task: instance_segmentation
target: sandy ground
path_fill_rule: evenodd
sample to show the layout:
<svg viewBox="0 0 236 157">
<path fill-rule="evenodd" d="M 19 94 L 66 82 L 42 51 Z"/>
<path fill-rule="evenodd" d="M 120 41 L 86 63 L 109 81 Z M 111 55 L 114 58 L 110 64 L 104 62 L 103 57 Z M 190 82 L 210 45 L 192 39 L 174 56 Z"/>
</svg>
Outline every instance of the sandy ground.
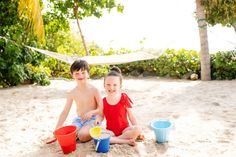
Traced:
<svg viewBox="0 0 236 157">
<path fill-rule="evenodd" d="M 124 78 L 123 90 L 126 91 L 134 103 L 133 110 L 139 122 L 142 126 L 144 134 L 146 138 L 144 142 L 138 142 L 136 146 L 132 147 L 128 145 L 111 145 L 109 153 L 96 153 L 94 144 L 92 141 L 85 143 L 77 143 L 77 150 L 67 156 L 87 157 L 100 156 L 109 156 L 114 157 L 119 156 L 126 156 L 130 157 L 141 156 L 155 157 L 153 156 L 174 157 L 203 157 L 207 156 L 222 157 L 231 157 L 236 156 L 236 80 L 230 81 L 212 81 L 208 82 L 181 80 L 171 80 L 152 78 L 144 78 L 136 79 Z M 52 132 L 56 124 L 58 116 L 63 109 L 67 92 L 75 85 L 73 81 L 59 80 L 52 80 L 50 86 L 46 86 L 26 85 L 0 90 L 0 152 L 1 156 L 12 156 L 17 157 L 36 156 L 64 156 L 57 142 L 50 145 L 44 144 L 47 138 L 52 136 Z M 150 121 L 155 119 L 169 119 L 174 123 L 175 127 L 170 134 L 170 141 L 165 144 L 156 144 L 154 132 L 149 126 Z M 103 80 L 91 80 L 91 83 L 100 88 L 104 97 Z M 72 119 L 75 115 L 75 111 L 73 107 L 65 124 L 70 124 Z"/>
</svg>

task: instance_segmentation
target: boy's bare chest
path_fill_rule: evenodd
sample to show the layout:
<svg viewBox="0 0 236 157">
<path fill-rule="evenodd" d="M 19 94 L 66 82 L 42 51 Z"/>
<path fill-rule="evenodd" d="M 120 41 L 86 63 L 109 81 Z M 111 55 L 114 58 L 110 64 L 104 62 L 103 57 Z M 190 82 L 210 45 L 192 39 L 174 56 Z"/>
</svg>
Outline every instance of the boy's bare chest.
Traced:
<svg viewBox="0 0 236 157">
<path fill-rule="evenodd" d="M 79 92 L 74 95 L 74 99 L 78 105 L 87 105 L 91 104 L 91 105 L 95 103 L 95 101 L 94 94 L 92 92 L 88 92 L 84 91 L 86 92 Z"/>
</svg>

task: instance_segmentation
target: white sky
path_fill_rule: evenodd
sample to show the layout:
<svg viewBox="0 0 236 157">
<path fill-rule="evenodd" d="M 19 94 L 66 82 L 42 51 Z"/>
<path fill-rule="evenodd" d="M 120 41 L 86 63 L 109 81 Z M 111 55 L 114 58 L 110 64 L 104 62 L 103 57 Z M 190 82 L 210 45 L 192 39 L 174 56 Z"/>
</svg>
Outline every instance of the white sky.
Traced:
<svg viewBox="0 0 236 157">
<path fill-rule="evenodd" d="M 123 14 L 112 11 L 110 14 L 106 13 L 99 19 L 92 16 L 81 21 L 81 25 L 86 41 L 93 41 L 106 50 L 110 47 L 117 49 L 122 47 L 134 50 L 144 47 L 145 48 L 172 48 L 181 49 L 181 48 L 198 50 L 200 49 L 199 38 L 197 23 L 194 17 L 195 5 L 195 0 L 120 0 L 125 7 L 124 13 Z M 214 52 L 218 50 L 231 50 L 236 48 L 236 34 L 233 28 L 224 28 L 219 25 L 214 27 L 208 28 L 208 36 L 210 52 Z M 143 44 L 139 44 L 141 40 L 144 40 Z"/>
</svg>

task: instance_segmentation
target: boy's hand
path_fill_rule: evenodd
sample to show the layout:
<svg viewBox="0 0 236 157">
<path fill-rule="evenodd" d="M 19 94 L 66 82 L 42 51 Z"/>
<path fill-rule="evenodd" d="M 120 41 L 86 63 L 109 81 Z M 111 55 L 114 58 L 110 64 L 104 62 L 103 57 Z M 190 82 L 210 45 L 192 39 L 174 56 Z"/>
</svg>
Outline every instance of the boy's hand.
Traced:
<svg viewBox="0 0 236 157">
<path fill-rule="evenodd" d="M 83 121 L 89 120 L 93 115 L 93 113 L 91 111 L 86 113 L 81 117 Z"/>
</svg>

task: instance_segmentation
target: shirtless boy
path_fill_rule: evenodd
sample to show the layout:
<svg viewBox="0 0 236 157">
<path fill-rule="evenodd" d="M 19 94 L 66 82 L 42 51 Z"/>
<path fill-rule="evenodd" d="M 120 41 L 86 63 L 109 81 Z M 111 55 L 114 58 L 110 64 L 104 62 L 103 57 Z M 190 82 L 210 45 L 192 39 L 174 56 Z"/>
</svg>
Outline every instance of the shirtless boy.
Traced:
<svg viewBox="0 0 236 157">
<path fill-rule="evenodd" d="M 89 130 L 96 122 L 96 116 L 99 112 L 100 107 L 102 107 L 102 99 L 99 91 L 97 88 L 90 84 L 88 79 L 89 77 L 89 67 L 87 62 L 83 60 L 76 60 L 71 66 L 70 71 L 73 78 L 76 82 L 77 86 L 68 93 L 67 100 L 64 108 L 60 115 L 59 119 L 56 126 L 56 129 L 62 127 L 68 115 L 72 105 L 73 101 L 75 101 L 76 105 L 77 118 L 76 116 L 71 124 L 77 126 L 78 131 L 78 135 L 77 136 L 81 142 L 86 142 L 90 140 L 91 140 L 91 136 L 89 134 Z"/>
</svg>

